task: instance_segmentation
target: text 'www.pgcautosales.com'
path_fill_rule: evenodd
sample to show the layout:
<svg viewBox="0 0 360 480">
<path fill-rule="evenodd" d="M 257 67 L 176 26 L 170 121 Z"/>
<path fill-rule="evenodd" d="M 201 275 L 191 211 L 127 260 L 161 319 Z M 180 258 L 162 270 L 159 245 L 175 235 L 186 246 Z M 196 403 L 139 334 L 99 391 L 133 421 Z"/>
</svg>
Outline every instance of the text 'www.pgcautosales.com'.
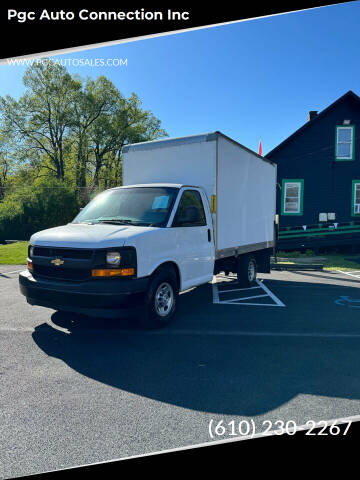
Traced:
<svg viewBox="0 0 360 480">
<path fill-rule="evenodd" d="M 10 58 L 6 60 L 8 65 L 19 66 L 31 66 L 35 64 L 46 64 L 48 63 L 61 65 L 65 67 L 67 66 L 78 67 L 128 67 L 128 58 L 50 58 L 42 58 L 22 59 Z"/>
</svg>

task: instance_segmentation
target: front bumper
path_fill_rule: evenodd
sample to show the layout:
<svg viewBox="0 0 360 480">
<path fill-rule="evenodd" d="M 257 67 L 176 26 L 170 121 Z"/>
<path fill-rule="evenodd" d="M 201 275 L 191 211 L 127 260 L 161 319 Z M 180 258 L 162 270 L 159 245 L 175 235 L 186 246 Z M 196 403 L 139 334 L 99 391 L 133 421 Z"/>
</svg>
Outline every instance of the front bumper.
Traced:
<svg viewBox="0 0 360 480">
<path fill-rule="evenodd" d="M 34 277 L 29 271 L 24 271 L 19 274 L 19 283 L 21 293 L 26 297 L 29 304 L 41 306 L 58 310 L 68 311 L 97 317 L 114 318 L 121 316 L 121 311 L 132 308 L 136 308 L 142 305 L 144 300 L 144 296 L 148 286 L 149 277 L 130 279 L 113 278 L 109 279 L 92 279 L 88 281 L 80 282 L 73 282 L 53 280 Z"/>
</svg>

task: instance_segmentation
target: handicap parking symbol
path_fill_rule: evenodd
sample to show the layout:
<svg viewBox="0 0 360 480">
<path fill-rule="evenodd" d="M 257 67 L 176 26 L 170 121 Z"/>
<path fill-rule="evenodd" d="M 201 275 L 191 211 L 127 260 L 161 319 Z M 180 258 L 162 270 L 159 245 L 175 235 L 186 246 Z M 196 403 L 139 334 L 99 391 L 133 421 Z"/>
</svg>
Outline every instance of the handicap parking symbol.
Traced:
<svg viewBox="0 0 360 480">
<path fill-rule="evenodd" d="M 346 296 L 341 296 L 333 302 L 336 304 L 342 306 L 346 306 L 350 308 L 360 308 L 360 299 L 350 298 L 352 297 Z"/>
</svg>

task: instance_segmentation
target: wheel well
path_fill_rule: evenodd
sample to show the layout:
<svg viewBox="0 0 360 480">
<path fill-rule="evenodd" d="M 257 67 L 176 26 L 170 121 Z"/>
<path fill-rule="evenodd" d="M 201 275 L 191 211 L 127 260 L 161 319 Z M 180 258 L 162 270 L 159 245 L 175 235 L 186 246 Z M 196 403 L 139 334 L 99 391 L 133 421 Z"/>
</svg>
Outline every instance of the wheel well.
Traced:
<svg viewBox="0 0 360 480">
<path fill-rule="evenodd" d="M 158 266 L 152 274 L 153 275 L 158 271 L 161 269 L 171 268 L 172 269 L 175 271 L 177 282 L 178 288 L 180 291 L 181 284 L 180 273 L 178 265 L 175 262 L 169 261 Z"/>
</svg>

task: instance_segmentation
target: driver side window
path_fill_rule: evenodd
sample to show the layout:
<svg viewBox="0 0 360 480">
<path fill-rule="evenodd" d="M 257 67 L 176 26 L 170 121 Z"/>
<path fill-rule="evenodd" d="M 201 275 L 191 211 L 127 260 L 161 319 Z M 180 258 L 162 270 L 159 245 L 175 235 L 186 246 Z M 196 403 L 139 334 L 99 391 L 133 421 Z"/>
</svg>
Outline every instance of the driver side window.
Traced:
<svg viewBox="0 0 360 480">
<path fill-rule="evenodd" d="M 174 218 L 172 226 L 175 227 L 185 227 L 202 226 L 206 226 L 206 218 L 204 209 L 200 193 L 194 190 L 187 190 L 183 192 L 183 193 L 179 203 L 177 211 Z"/>
</svg>

